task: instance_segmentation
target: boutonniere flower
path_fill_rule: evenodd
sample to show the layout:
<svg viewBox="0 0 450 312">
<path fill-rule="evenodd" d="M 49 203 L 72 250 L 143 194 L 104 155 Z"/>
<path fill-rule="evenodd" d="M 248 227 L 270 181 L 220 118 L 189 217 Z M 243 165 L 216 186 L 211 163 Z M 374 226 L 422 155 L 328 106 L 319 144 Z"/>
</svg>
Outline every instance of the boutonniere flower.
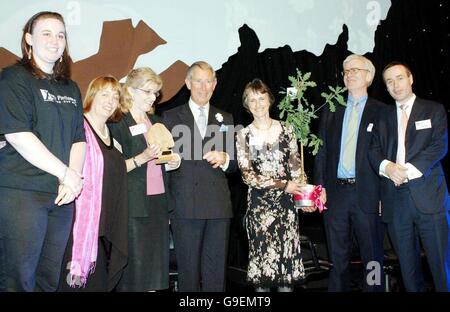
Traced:
<svg viewBox="0 0 450 312">
<path fill-rule="evenodd" d="M 215 117 L 218 122 L 221 123 L 223 122 L 223 115 L 221 113 L 217 113 L 216 115 L 215 113 Z"/>
</svg>

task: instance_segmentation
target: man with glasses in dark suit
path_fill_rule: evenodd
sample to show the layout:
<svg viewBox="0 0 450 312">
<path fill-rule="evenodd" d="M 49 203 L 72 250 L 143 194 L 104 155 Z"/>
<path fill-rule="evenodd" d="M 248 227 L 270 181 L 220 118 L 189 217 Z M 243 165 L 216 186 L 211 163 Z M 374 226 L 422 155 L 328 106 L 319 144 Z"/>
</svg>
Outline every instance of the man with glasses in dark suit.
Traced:
<svg viewBox="0 0 450 312">
<path fill-rule="evenodd" d="M 382 291 L 384 282 L 383 273 L 383 249 L 380 231 L 382 231 L 379 213 L 379 187 L 380 179 L 376 171 L 372 169 L 369 163 L 367 154 L 373 130 L 377 126 L 376 122 L 380 113 L 385 108 L 384 104 L 368 96 L 367 89 L 371 84 L 375 74 L 375 69 L 371 61 L 360 55 L 350 55 L 343 61 L 343 81 L 348 90 L 347 107 L 338 106 L 333 114 L 325 109 L 320 118 L 319 137 L 323 140 L 323 144 L 315 160 L 314 176 L 315 184 L 321 184 L 325 188 L 328 209 L 324 213 L 324 221 L 328 245 L 329 257 L 333 265 L 330 273 L 328 291 L 351 291 L 350 280 L 350 264 L 352 256 L 353 237 L 355 237 L 359 247 L 359 253 L 363 265 L 364 275 L 362 286 L 364 291 Z M 376 276 L 368 275 L 374 270 Z"/>
</svg>

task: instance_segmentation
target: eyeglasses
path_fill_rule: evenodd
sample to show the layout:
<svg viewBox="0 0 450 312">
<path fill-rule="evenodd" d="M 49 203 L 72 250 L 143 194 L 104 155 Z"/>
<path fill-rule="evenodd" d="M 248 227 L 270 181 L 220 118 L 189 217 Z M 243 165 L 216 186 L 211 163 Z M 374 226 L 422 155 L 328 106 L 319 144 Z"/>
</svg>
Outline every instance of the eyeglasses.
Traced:
<svg viewBox="0 0 450 312">
<path fill-rule="evenodd" d="M 139 88 L 134 88 L 141 91 L 147 94 L 148 95 L 154 94 L 157 99 L 160 95 L 160 92 L 159 91 L 147 90 Z"/>
<path fill-rule="evenodd" d="M 356 74 L 360 72 L 358 71 L 365 71 L 369 72 L 369 70 L 368 69 L 358 68 L 351 68 L 346 70 L 345 70 L 341 72 L 342 76 L 348 76 L 350 74 L 354 75 Z"/>
</svg>

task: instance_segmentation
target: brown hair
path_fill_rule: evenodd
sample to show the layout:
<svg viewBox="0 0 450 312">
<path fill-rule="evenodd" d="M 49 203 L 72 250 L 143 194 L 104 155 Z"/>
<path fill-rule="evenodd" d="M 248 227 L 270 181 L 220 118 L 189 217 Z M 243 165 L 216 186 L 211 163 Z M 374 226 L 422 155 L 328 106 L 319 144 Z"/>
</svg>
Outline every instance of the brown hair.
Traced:
<svg viewBox="0 0 450 312">
<path fill-rule="evenodd" d="M 268 94 L 270 104 L 269 109 L 275 101 L 275 99 L 272 93 L 269 88 L 264 82 L 257 78 L 255 78 L 245 86 L 245 87 L 242 98 L 244 109 L 245 107 L 248 112 L 249 108 L 247 102 L 248 95 L 252 92 L 255 93 Z"/>
<path fill-rule="evenodd" d="M 99 91 L 106 89 L 109 87 L 113 90 L 118 92 L 119 96 L 121 95 L 121 86 L 119 82 L 115 77 L 109 75 L 107 76 L 101 76 L 96 78 L 91 81 L 88 87 L 85 98 L 83 104 L 83 109 L 84 113 L 88 112 L 90 111 L 95 97 Z M 122 113 L 120 109 L 120 102 L 116 109 L 107 121 L 118 121 L 122 118 Z"/>
<path fill-rule="evenodd" d="M 163 84 L 161 77 L 157 74 L 149 67 L 140 67 L 142 68 L 137 68 L 130 71 L 126 78 L 125 84 L 123 86 L 122 94 L 120 104 L 120 108 L 123 113 L 127 113 L 133 105 L 133 99 L 131 95 L 128 90 L 129 87 L 136 89 L 141 87 L 145 85 L 146 83 L 151 82 L 157 85 L 160 90 Z"/>
<path fill-rule="evenodd" d="M 59 13 L 47 11 L 43 11 L 36 14 L 29 19 L 23 28 L 23 32 L 21 41 L 22 59 L 18 62 L 22 65 L 35 76 L 39 78 L 44 79 L 48 78 L 48 74 L 42 71 L 35 62 L 33 57 L 30 58 L 30 51 L 31 47 L 26 41 L 26 34 L 33 34 L 34 28 L 38 20 L 43 19 L 47 19 L 52 18 L 58 20 L 63 23 L 65 28 L 65 23 L 63 17 Z M 68 48 L 67 35 L 66 36 L 66 46 L 64 52 L 63 52 L 61 61 L 57 61 L 54 65 L 53 70 L 53 78 L 57 80 L 66 80 L 70 79 L 70 65 L 72 61 L 69 54 Z"/>
<path fill-rule="evenodd" d="M 408 77 L 412 75 L 412 71 L 411 70 L 407 64 L 399 61 L 393 61 L 391 62 L 385 66 L 382 72 L 382 76 L 384 81 L 384 75 L 385 71 L 392 67 L 397 66 L 403 66 L 406 70 L 407 75 Z"/>
</svg>

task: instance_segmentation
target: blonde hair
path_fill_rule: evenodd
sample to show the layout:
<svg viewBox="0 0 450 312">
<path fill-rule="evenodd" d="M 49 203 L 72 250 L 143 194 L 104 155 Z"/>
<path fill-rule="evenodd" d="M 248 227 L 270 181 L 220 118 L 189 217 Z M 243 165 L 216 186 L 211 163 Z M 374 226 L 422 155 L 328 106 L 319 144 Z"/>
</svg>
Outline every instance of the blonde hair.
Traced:
<svg viewBox="0 0 450 312">
<path fill-rule="evenodd" d="M 151 82 L 157 85 L 158 89 L 161 89 L 163 84 L 161 77 L 157 74 L 149 67 L 140 67 L 142 68 L 137 68 L 130 71 L 126 78 L 126 80 L 122 87 L 122 94 L 119 107 L 122 113 L 128 113 L 133 105 L 133 98 L 127 89 L 130 87 L 136 89 L 142 87 L 149 82 Z"/>
<path fill-rule="evenodd" d="M 121 95 L 121 86 L 119 82 L 115 77 L 109 75 L 107 76 L 100 76 L 92 80 L 89 85 L 83 103 L 83 110 L 85 114 L 90 111 L 92 107 L 93 102 L 96 95 L 99 91 L 106 89 L 110 87 L 113 90 L 118 92 L 119 96 Z M 120 110 L 119 105 L 114 112 L 108 120 L 113 121 L 118 121 L 122 116 L 121 110 Z"/>
</svg>

